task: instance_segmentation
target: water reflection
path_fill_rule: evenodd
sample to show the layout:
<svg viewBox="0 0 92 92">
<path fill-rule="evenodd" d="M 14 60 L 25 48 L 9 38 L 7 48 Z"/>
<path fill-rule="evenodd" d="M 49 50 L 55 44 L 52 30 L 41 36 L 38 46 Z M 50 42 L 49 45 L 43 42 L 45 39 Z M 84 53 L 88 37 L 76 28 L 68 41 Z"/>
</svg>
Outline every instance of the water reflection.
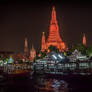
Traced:
<svg viewBox="0 0 92 92">
<path fill-rule="evenodd" d="M 52 79 L 48 78 L 50 79 L 42 77 L 38 77 L 35 81 L 36 81 L 35 84 L 35 88 L 36 92 L 68 92 L 68 85 L 65 81 L 57 79 Z"/>
<path fill-rule="evenodd" d="M 0 92 L 88 92 L 92 91 L 92 76 L 68 76 L 60 77 L 62 76 L 56 77 L 54 75 L 54 78 L 50 77 L 46 77 L 45 75 L 35 75 L 31 78 L 32 77 L 26 78 L 18 78 L 14 79 L 12 78 L 8 79 L 0 77 Z"/>
<path fill-rule="evenodd" d="M 68 92 L 68 84 L 64 81 L 60 79 L 47 78 L 43 75 L 39 76 L 36 75 L 36 78 L 35 75 L 32 79 L 30 78 L 24 78 L 26 79 L 22 78 L 24 79 L 20 78 L 19 78 L 14 79 L 16 78 L 12 79 L 14 78 L 6 80 L 4 78 L 1 82 L 0 80 L 0 92 Z"/>
</svg>

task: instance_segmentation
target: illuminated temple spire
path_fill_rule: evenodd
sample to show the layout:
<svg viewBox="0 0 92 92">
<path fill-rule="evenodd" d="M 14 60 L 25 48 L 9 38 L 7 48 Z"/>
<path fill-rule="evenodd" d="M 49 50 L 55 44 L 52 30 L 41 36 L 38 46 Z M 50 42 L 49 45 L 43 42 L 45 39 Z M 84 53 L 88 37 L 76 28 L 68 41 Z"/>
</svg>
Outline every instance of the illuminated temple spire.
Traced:
<svg viewBox="0 0 92 92">
<path fill-rule="evenodd" d="M 56 13 L 55 8 L 53 5 L 52 11 L 51 20 L 51 25 L 53 23 L 57 23 L 56 17 Z"/>
<path fill-rule="evenodd" d="M 25 56 L 28 56 L 28 41 L 26 37 L 25 39 L 24 48 L 24 52 Z"/>
<path fill-rule="evenodd" d="M 59 51 L 63 51 L 67 49 L 66 48 L 65 44 L 62 40 L 59 33 L 59 28 L 58 23 L 56 17 L 56 13 L 55 8 L 53 5 L 52 11 L 50 25 L 49 34 L 46 44 L 46 49 L 48 49 L 48 47 L 52 45 L 52 46 L 56 46 L 59 50 Z"/>
<path fill-rule="evenodd" d="M 83 37 L 83 45 L 86 46 L 86 37 L 84 32 Z"/>
<path fill-rule="evenodd" d="M 41 51 L 45 51 L 46 47 L 45 38 L 45 32 L 43 32 L 42 35 L 42 42 Z"/>
<path fill-rule="evenodd" d="M 36 49 L 35 51 L 33 44 L 31 50 L 30 48 L 30 53 L 29 60 L 33 62 L 36 56 Z"/>
</svg>

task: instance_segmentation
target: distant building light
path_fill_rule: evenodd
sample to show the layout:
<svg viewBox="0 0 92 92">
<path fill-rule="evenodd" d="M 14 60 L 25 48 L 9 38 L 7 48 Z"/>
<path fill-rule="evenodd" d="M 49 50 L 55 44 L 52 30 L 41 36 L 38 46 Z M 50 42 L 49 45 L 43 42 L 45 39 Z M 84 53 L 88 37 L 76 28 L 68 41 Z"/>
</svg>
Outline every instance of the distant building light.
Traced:
<svg viewBox="0 0 92 92">
<path fill-rule="evenodd" d="M 83 58 L 84 59 L 88 57 L 85 56 L 79 56 L 76 58 L 82 59 Z"/>
<path fill-rule="evenodd" d="M 4 64 L 7 64 L 7 62 L 4 62 Z"/>
</svg>

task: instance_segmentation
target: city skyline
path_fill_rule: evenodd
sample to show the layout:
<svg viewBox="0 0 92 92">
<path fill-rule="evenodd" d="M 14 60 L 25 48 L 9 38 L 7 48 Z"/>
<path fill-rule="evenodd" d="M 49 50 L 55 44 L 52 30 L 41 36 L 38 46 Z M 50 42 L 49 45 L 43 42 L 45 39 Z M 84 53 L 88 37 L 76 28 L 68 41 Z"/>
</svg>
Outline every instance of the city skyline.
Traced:
<svg viewBox="0 0 92 92">
<path fill-rule="evenodd" d="M 88 46 L 92 46 L 91 38 L 92 32 L 91 23 L 92 17 L 91 19 L 92 11 L 91 13 L 92 7 L 92 6 L 88 4 L 74 4 L 66 3 L 68 4 L 62 3 L 63 2 L 53 4 L 48 2 L 44 3 L 43 2 L 41 3 L 25 3 L 27 4 L 21 3 L 23 4 L 18 3 L 14 4 L 11 3 L 7 5 L 8 4 L 2 4 L 0 7 L 1 12 L 0 19 L 0 41 L 1 45 L 0 47 L 0 51 L 6 51 L 23 52 L 24 50 L 24 40 L 26 36 L 28 39 L 29 48 L 31 48 L 32 44 L 34 44 L 34 48 L 39 49 L 41 48 L 41 42 L 42 32 L 45 32 L 47 39 L 47 36 L 49 32 L 49 25 L 50 23 L 52 6 L 54 5 L 56 9 L 58 23 L 59 21 L 60 34 L 65 43 L 68 45 L 72 43 L 73 44 L 82 43 L 83 32 L 84 33 L 85 33 L 87 40 L 87 44 Z"/>
</svg>

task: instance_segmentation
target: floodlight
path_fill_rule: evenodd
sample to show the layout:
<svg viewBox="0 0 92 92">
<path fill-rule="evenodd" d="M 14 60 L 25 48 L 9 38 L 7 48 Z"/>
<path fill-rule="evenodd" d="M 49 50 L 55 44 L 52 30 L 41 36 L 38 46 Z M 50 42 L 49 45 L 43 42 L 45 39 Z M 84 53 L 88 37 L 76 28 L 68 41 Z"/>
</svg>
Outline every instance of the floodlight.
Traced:
<svg viewBox="0 0 92 92">
<path fill-rule="evenodd" d="M 58 56 L 62 59 L 64 58 L 59 54 Z"/>
<path fill-rule="evenodd" d="M 58 58 L 54 55 L 51 55 L 55 58 L 53 59 L 57 59 Z"/>
</svg>

